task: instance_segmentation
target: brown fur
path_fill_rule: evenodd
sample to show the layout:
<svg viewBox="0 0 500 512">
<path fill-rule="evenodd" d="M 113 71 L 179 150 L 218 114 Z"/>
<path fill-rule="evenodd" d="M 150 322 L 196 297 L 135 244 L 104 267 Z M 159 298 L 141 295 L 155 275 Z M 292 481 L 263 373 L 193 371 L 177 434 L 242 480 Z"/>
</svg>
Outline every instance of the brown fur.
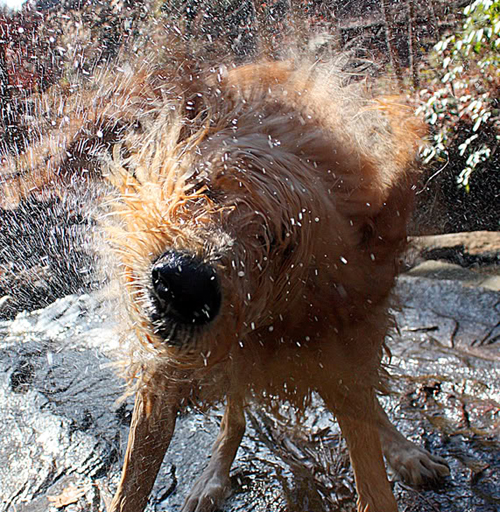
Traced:
<svg viewBox="0 0 500 512">
<path fill-rule="evenodd" d="M 90 174 L 104 176 L 116 189 L 108 234 L 125 288 L 127 310 L 140 345 L 133 345 L 130 375 L 138 381 L 137 396 L 122 479 L 110 510 L 136 512 L 143 509 L 173 432 L 179 404 L 195 390 L 209 402 L 227 398 L 227 410 L 210 463 L 186 501 L 182 512 L 214 511 L 228 492 L 230 466 L 244 431 L 243 407 L 247 399 L 272 394 L 301 406 L 313 390 L 318 392 L 338 419 L 349 448 L 359 496 L 358 511 L 390 512 L 397 509 L 386 474 L 381 450 L 399 473 L 415 483 L 447 473 L 443 461 L 414 446 L 395 431 L 376 400 L 376 391 L 383 388 L 382 349 L 390 322 L 387 310 L 413 199 L 413 184 L 416 179 L 415 156 L 422 132 L 418 123 L 397 98 L 374 99 L 362 96 L 359 86 L 342 87 L 326 64 L 260 62 L 235 68 L 171 68 L 115 82 L 89 94 L 95 108 L 71 109 L 70 129 L 60 135 L 62 125 L 51 131 L 52 144 L 42 137 L 15 165 L 29 169 L 13 189 L 24 193 L 76 175 L 92 163 Z M 222 292 L 221 312 L 207 326 L 185 328 L 175 324 L 169 334 L 160 336 L 151 315 L 157 307 L 151 298 L 151 265 L 168 250 L 189 254 L 216 270 Z M 72 161 L 61 151 L 53 153 L 54 145 L 74 148 Z M 52 155 L 49 166 L 39 171 L 44 154 Z M 80 150 L 85 140 L 92 151 Z"/>
</svg>

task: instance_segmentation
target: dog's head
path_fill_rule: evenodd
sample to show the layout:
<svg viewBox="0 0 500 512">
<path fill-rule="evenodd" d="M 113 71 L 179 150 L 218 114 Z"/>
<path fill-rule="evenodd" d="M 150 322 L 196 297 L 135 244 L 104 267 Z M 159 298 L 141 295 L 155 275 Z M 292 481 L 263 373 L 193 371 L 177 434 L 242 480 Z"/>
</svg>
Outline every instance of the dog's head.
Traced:
<svg viewBox="0 0 500 512">
<path fill-rule="evenodd" d="M 145 345 L 167 355 L 193 357 L 201 364 L 222 359 L 249 334 L 263 329 L 270 331 L 291 312 L 309 319 L 316 301 L 330 301 L 332 314 L 361 315 L 364 308 L 386 297 L 395 274 L 394 259 L 404 237 L 411 195 L 411 167 L 418 137 L 416 126 L 390 102 L 360 102 L 341 89 L 333 90 L 311 73 L 306 74 L 285 64 L 264 63 L 227 71 L 218 69 L 193 82 L 182 99 L 170 96 L 151 126 L 128 139 L 125 160 L 117 149 L 108 170 L 120 193 L 115 205 L 116 225 L 109 231 L 119 257 L 134 325 Z M 341 301 L 344 313 L 335 310 Z"/>
</svg>

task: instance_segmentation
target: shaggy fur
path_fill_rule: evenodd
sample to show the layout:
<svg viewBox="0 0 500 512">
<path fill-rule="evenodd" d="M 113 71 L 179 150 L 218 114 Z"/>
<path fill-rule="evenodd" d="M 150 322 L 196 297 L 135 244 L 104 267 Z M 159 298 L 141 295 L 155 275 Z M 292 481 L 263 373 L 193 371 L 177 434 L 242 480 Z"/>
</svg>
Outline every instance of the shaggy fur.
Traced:
<svg viewBox="0 0 500 512">
<path fill-rule="evenodd" d="M 263 62 L 237 67 L 202 67 L 177 62 L 165 70 L 102 79 L 100 89 L 85 93 L 90 101 L 79 102 L 80 108 L 60 106 L 61 121 L 33 143 L 24 156 L 7 160 L 2 171 L 5 181 L 19 180 L 10 189 L 10 202 L 34 190 L 50 190 L 52 184 L 82 177 L 103 178 L 115 188 L 108 238 L 119 265 L 130 323 L 140 343 L 133 347 L 129 376 L 137 382 L 136 402 L 122 478 L 110 511 L 135 512 L 143 510 L 172 435 L 179 406 L 194 392 L 208 402 L 226 398 L 227 409 L 210 463 L 186 500 L 182 512 L 215 511 L 228 493 L 230 468 L 244 431 L 244 405 L 248 399 L 272 394 L 301 406 L 315 390 L 336 416 L 348 444 L 358 492 L 358 511 L 389 512 L 398 510 L 385 471 L 382 453 L 400 476 L 416 484 L 448 473 L 444 461 L 407 441 L 392 427 L 377 401 L 376 392 L 384 387 L 381 360 L 385 336 L 389 327 L 388 302 L 397 271 L 397 260 L 404 245 L 416 178 L 415 155 L 423 132 L 414 117 L 397 99 L 363 97 L 359 86 L 342 87 L 327 64 Z M 182 322 L 158 296 L 155 270 L 171 254 L 194 261 L 205 272 L 214 272 L 221 299 L 220 307 L 206 323 Z"/>
</svg>

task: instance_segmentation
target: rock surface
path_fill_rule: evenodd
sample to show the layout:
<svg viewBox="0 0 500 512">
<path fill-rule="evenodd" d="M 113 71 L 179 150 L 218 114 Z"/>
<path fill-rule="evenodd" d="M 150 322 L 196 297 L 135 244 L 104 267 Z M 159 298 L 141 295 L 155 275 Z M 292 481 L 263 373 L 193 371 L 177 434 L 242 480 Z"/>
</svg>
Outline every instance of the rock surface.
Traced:
<svg viewBox="0 0 500 512">
<path fill-rule="evenodd" d="M 117 484 L 132 406 L 131 399 L 119 404 L 123 388 L 111 365 L 119 353 L 116 328 L 100 294 L 66 296 L 40 311 L 19 314 L 14 320 L 0 322 L 0 512 L 104 511 L 106 502 Z M 500 293 L 473 283 L 415 270 L 400 278 L 397 290 L 401 306 L 395 313 L 399 329 L 388 342 L 393 356 L 388 363 L 394 378 L 394 394 L 382 399 L 392 419 L 407 436 L 450 461 L 451 474 L 438 489 L 414 489 L 395 481 L 394 489 L 402 511 L 463 511 L 494 512 L 500 507 L 499 413 L 500 393 Z M 254 405 L 247 410 L 248 429 L 232 471 L 232 494 L 223 510 L 247 512 L 295 512 L 350 511 L 355 509 L 354 485 L 346 450 L 336 425 L 319 400 L 299 419 L 285 404 L 276 416 Z M 193 409 L 182 415 L 147 510 L 177 512 L 194 480 L 205 465 L 222 415 L 222 408 L 205 414 Z"/>
</svg>

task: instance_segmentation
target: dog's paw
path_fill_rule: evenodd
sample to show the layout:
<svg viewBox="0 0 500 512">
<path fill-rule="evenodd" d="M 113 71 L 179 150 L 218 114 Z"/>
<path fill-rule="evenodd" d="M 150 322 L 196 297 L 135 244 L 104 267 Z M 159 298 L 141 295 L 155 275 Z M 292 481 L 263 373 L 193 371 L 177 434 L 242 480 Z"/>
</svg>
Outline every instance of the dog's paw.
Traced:
<svg viewBox="0 0 500 512">
<path fill-rule="evenodd" d="M 450 474 L 450 471 L 446 460 L 431 453 L 407 440 L 405 445 L 389 451 L 385 453 L 386 458 L 389 465 L 399 480 L 412 485 L 419 486 L 429 484 Z"/>
<path fill-rule="evenodd" d="M 212 468 L 208 466 L 200 477 L 195 483 L 184 503 L 181 512 L 213 512 L 219 509 L 221 505 L 230 492 L 230 480 L 228 475 L 221 475 L 217 468 Z"/>
</svg>

